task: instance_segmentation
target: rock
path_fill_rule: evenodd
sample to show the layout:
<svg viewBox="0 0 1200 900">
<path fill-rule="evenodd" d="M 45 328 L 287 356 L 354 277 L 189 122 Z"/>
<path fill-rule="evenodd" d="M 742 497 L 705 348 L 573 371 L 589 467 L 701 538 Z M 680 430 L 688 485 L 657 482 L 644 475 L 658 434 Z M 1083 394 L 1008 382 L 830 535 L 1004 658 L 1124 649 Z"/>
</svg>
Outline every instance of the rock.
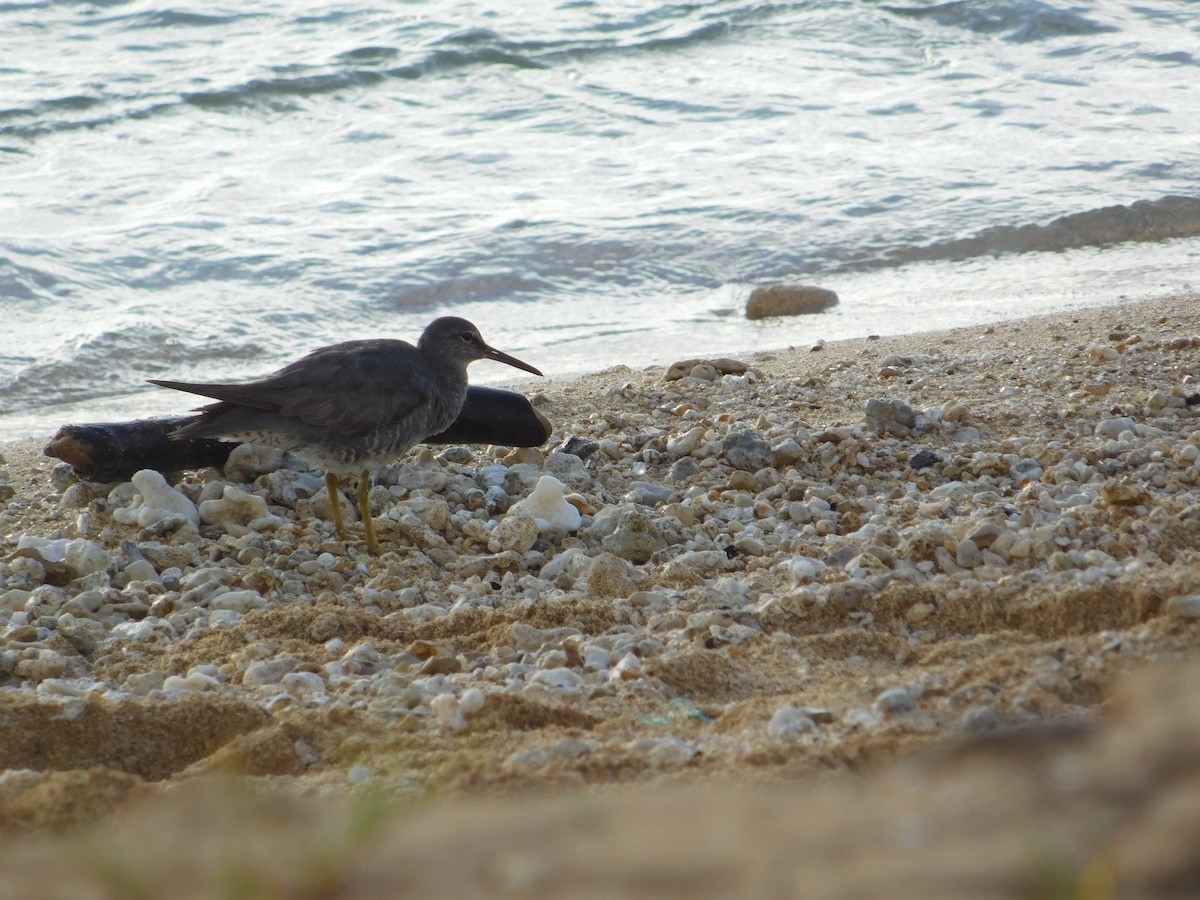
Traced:
<svg viewBox="0 0 1200 900">
<path fill-rule="evenodd" d="M 668 542 L 651 518 L 643 513 L 633 511 L 622 516 L 614 532 L 605 537 L 601 542 L 604 549 L 622 558 L 638 564 L 647 563 L 654 554 L 668 546 Z"/>
<path fill-rule="evenodd" d="M 744 471 L 755 472 L 772 466 L 774 462 L 774 454 L 770 445 L 757 431 L 745 430 L 738 433 L 728 435 L 722 442 L 723 454 L 731 466 Z"/>
<path fill-rule="evenodd" d="M 252 590 L 233 590 L 211 596 L 207 604 L 210 609 L 218 609 L 231 610 L 244 613 L 254 609 L 266 608 L 269 604 L 263 596 Z"/>
<path fill-rule="evenodd" d="M 156 471 L 147 469 L 139 471 L 132 476 L 131 483 L 140 495 L 131 506 L 114 509 L 112 514 L 115 521 L 129 525 L 135 524 L 143 528 L 172 517 L 182 517 L 194 526 L 198 526 L 200 522 L 199 513 L 194 503 L 181 492 L 168 485 L 162 475 Z"/>
<path fill-rule="evenodd" d="M 585 460 L 599 449 L 599 443 L 595 441 L 590 440 L 576 436 L 571 436 L 562 445 L 562 451 L 575 456 L 582 460 Z"/>
<path fill-rule="evenodd" d="M 272 659 L 260 660 L 250 663 L 242 674 L 242 684 L 250 686 L 261 686 L 278 684 L 286 674 L 291 673 L 299 664 L 299 659 L 289 655 Z"/>
<path fill-rule="evenodd" d="M 217 525 L 228 534 L 239 536 L 247 534 L 249 522 L 269 516 L 267 504 L 263 498 L 227 484 L 220 499 L 202 501 L 199 505 L 199 516 L 204 523 Z"/>
<path fill-rule="evenodd" d="M 498 523 L 488 540 L 488 549 L 492 554 L 511 550 L 520 553 L 524 553 L 532 548 L 539 535 L 539 523 L 534 517 L 518 509 L 519 504 L 510 509 L 509 513 Z"/>
<path fill-rule="evenodd" d="M 589 595 L 598 598 L 626 598 L 637 589 L 632 564 L 611 553 L 605 552 L 596 556 L 589 567 L 586 576 L 586 588 Z"/>
<path fill-rule="evenodd" d="M 916 423 L 916 415 L 912 408 L 902 401 L 895 399 L 886 399 L 872 398 L 867 401 L 865 409 L 865 426 L 879 436 L 890 435 L 898 437 L 908 437 Z"/>
<path fill-rule="evenodd" d="M 231 481 L 247 483 L 262 475 L 276 471 L 285 466 L 285 455 L 283 451 L 254 444 L 242 443 L 233 448 L 227 458 L 223 468 L 225 476 Z"/>
<path fill-rule="evenodd" d="M 65 565 L 73 577 L 78 578 L 97 572 L 106 572 L 112 563 L 111 555 L 99 545 L 92 541 L 84 539 L 77 539 L 68 541 L 64 557 Z"/>
<path fill-rule="evenodd" d="M 625 499 L 630 502 L 648 506 L 658 506 L 668 501 L 674 493 L 670 488 L 650 482 L 642 481 L 634 481 Z"/>
<path fill-rule="evenodd" d="M 539 533 L 544 536 L 555 536 L 577 531 L 581 523 L 581 515 L 578 509 L 565 499 L 565 485 L 552 475 L 545 475 L 540 478 L 532 492 L 525 498 L 514 504 L 510 510 L 530 516 L 536 520 Z"/>
<path fill-rule="evenodd" d="M 1132 418 L 1124 416 L 1119 416 L 1102 419 L 1094 428 L 1095 436 L 1109 438 L 1115 440 L 1119 438 L 1122 433 L 1129 432 L 1136 433 L 1136 423 Z"/>
<path fill-rule="evenodd" d="M 747 301 L 745 314 L 748 319 L 758 319 L 767 317 L 818 313 L 837 304 L 839 296 L 833 291 L 819 286 L 778 284 L 759 286 L 752 290 Z"/>
<path fill-rule="evenodd" d="M 908 712 L 914 708 L 916 700 L 923 694 L 924 689 L 920 684 L 888 689 L 880 693 L 876 699 L 875 706 L 877 711 L 883 714 Z"/>
<path fill-rule="evenodd" d="M 802 445 L 795 438 L 787 438 L 773 448 L 773 464 L 776 468 L 781 470 L 798 463 L 805 459 L 807 455 Z"/>
<path fill-rule="evenodd" d="M 440 726 L 452 731 L 462 731 L 468 726 L 467 717 L 475 714 L 485 705 L 486 695 L 477 688 L 470 688 L 464 691 L 461 699 L 449 693 L 437 695 L 430 702 L 430 707 L 434 713 Z"/>
<path fill-rule="evenodd" d="M 675 381 L 687 376 L 701 377 L 707 380 L 713 380 L 719 375 L 742 375 L 750 368 L 747 364 L 738 360 L 725 358 L 715 359 L 690 359 L 677 362 L 669 367 L 664 377 L 666 381 Z M 699 367 L 711 370 L 711 377 L 703 372 L 697 376 L 694 371 Z"/>
<path fill-rule="evenodd" d="M 1009 474 L 1012 479 L 1020 485 L 1027 481 L 1037 481 L 1041 479 L 1044 473 L 1043 468 L 1038 464 L 1036 460 L 1025 458 L 1017 461 L 1010 467 Z"/>
<path fill-rule="evenodd" d="M 667 474 L 667 480 L 672 483 L 679 484 L 687 481 L 695 474 L 697 467 L 695 460 L 689 456 L 684 456 L 676 461 L 671 467 Z"/>
<path fill-rule="evenodd" d="M 668 439 L 666 443 L 666 450 L 669 455 L 676 458 L 689 456 L 700 446 L 703 441 L 706 430 L 705 426 L 695 426 L 683 434 Z"/>
<path fill-rule="evenodd" d="M 1172 617 L 1184 619 L 1193 619 L 1200 618 L 1200 594 L 1190 594 L 1192 595 L 1177 596 L 1170 598 L 1165 605 L 1165 612 Z"/>
<path fill-rule="evenodd" d="M 993 731 L 1000 727 L 1001 721 L 999 714 L 992 707 L 981 705 L 975 705 L 970 707 L 963 713 L 961 723 L 964 730 L 975 732 L 984 732 Z"/>
<path fill-rule="evenodd" d="M 817 727 L 815 722 L 801 710 L 793 705 L 789 704 L 782 707 L 775 712 L 767 726 L 767 732 L 772 737 L 782 739 L 792 739 L 803 733 L 815 731 Z"/>
<path fill-rule="evenodd" d="M 927 450 L 921 450 L 909 457 L 908 464 L 914 470 L 919 470 L 934 465 L 941 462 L 941 458 L 934 452 Z"/>
</svg>

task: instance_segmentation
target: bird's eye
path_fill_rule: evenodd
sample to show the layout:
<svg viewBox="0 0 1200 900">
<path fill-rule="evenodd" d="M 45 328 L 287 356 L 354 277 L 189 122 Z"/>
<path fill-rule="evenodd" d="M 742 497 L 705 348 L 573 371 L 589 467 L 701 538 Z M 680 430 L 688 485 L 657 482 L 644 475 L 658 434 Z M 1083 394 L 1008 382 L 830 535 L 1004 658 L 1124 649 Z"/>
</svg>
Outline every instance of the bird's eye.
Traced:
<svg viewBox="0 0 1200 900">
<path fill-rule="evenodd" d="M 474 335 L 470 332 L 464 332 L 459 335 L 463 341 L 469 343 L 474 343 Z"/>
</svg>

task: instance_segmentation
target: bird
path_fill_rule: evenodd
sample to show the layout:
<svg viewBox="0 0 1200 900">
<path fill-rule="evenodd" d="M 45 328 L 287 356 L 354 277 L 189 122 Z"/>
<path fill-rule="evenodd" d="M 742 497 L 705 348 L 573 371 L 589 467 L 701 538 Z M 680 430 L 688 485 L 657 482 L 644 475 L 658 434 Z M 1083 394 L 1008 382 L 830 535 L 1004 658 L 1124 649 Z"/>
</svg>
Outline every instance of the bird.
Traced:
<svg viewBox="0 0 1200 900">
<path fill-rule="evenodd" d="M 170 434 L 173 439 L 210 438 L 253 443 L 293 453 L 324 470 L 336 532 L 340 539 L 350 541 L 336 497 L 341 477 L 358 475 L 357 496 L 368 552 L 377 556 L 380 550 L 367 501 L 372 472 L 428 437 L 444 431 L 455 421 L 466 399 L 468 387 L 467 366 L 476 360 L 490 359 L 542 376 L 541 370 L 487 344 L 474 324 L 458 316 L 437 318 L 424 329 L 416 345 L 397 339 L 354 340 L 321 347 L 263 379 L 242 383 L 197 383 L 152 379 L 151 384 L 218 400 L 195 410 L 202 415 Z"/>
</svg>

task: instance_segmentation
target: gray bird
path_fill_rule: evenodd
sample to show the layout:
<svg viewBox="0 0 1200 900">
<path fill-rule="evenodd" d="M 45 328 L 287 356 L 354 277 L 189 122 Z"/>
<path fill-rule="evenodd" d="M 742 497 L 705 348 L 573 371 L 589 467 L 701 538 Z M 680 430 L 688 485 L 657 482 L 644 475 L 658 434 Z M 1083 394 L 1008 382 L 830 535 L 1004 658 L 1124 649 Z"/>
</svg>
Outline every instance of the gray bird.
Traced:
<svg viewBox="0 0 1200 900">
<path fill-rule="evenodd" d="M 173 438 L 211 438 L 254 443 L 295 453 L 324 470 L 337 534 L 342 540 L 349 540 L 336 496 L 340 476 L 358 475 L 357 499 L 369 552 L 380 551 L 368 505 L 369 478 L 375 469 L 452 424 L 461 411 L 468 390 L 467 365 L 478 359 L 493 359 L 541 376 L 539 369 L 487 345 L 472 322 L 456 317 L 441 317 L 426 326 L 416 346 L 400 340 L 381 339 L 353 341 L 322 347 L 262 380 L 237 384 L 200 384 L 152 379 L 152 384 L 213 398 L 219 402 L 199 408 L 203 416 L 172 433 Z"/>
</svg>

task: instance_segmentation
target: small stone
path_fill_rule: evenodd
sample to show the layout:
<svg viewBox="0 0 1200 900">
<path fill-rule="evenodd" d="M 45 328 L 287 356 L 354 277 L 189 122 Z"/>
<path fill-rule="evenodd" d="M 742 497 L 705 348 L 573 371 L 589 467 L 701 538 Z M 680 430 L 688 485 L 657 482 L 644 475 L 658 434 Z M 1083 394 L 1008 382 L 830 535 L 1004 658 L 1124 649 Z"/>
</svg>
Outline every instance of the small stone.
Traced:
<svg viewBox="0 0 1200 900">
<path fill-rule="evenodd" d="M 246 685 L 261 686 L 278 684 L 284 676 L 294 670 L 298 664 L 298 660 L 290 655 L 273 659 L 256 661 L 247 666 L 242 675 L 242 683 Z"/>
<path fill-rule="evenodd" d="M 166 518 L 179 515 L 194 526 L 198 526 L 200 521 L 198 510 L 193 502 L 181 492 L 169 486 L 163 476 L 155 470 L 146 469 L 135 473 L 131 479 L 131 484 L 140 495 L 131 506 L 114 509 L 112 514 L 115 521 L 124 524 L 135 524 L 144 528 Z M 119 486 L 110 495 L 110 499 L 119 490 Z"/>
<path fill-rule="evenodd" d="M 667 474 L 667 480 L 674 484 L 678 484 L 686 482 L 694 475 L 697 470 L 697 466 L 695 460 L 689 456 L 684 456 L 676 461 L 671 467 Z"/>
<path fill-rule="evenodd" d="M 767 726 L 767 732 L 772 738 L 787 739 L 792 739 L 803 733 L 811 732 L 817 730 L 817 724 L 798 707 L 788 704 L 777 710 L 772 717 Z"/>
<path fill-rule="evenodd" d="M 744 471 L 755 472 L 773 465 L 775 456 L 769 444 L 757 431 L 745 430 L 726 437 L 722 444 L 724 456 L 731 466 Z"/>
<path fill-rule="evenodd" d="M 916 700 L 923 694 L 924 690 L 920 684 L 906 687 L 898 687 L 885 690 L 878 695 L 875 702 L 875 707 L 878 712 L 886 714 L 908 712 L 914 708 Z"/>
<path fill-rule="evenodd" d="M 513 505 L 510 511 L 515 511 L 533 517 L 537 523 L 539 534 L 546 536 L 557 536 L 578 530 L 581 523 L 581 515 L 578 509 L 565 499 L 565 485 L 554 476 L 546 475 L 540 478 L 534 489 L 527 497 Z"/>
<path fill-rule="evenodd" d="M 916 603 L 909 607 L 905 614 L 906 621 L 911 625 L 917 625 L 927 620 L 937 610 L 935 605 L 927 603 Z"/>
<path fill-rule="evenodd" d="M 223 468 L 225 476 L 231 481 L 242 483 L 249 483 L 259 476 L 273 472 L 283 467 L 285 463 L 285 455 L 283 451 L 249 443 L 243 443 L 234 447 L 227 458 Z"/>
<path fill-rule="evenodd" d="M 267 600 L 261 594 L 251 590 L 235 590 L 215 595 L 210 598 L 207 605 L 212 610 L 231 610 L 244 613 L 254 609 L 260 609 L 265 608 L 269 605 Z"/>
<path fill-rule="evenodd" d="M 492 531 L 488 541 L 488 549 L 492 554 L 511 550 L 523 554 L 532 548 L 539 535 L 539 526 L 537 520 L 532 516 L 520 511 L 515 505 Z"/>
<path fill-rule="evenodd" d="M 261 497 L 230 485 L 225 485 L 220 499 L 202 501 L 199 505 L 199 516 L 204 523 L 218 525 L 224 531 L 235 536 L 242 536 L 249 532 L 248 524 L 255 520 L 267 517 L 269 513 L 266 501 Z"/>
<path fill-rule="evenodd" d="M 984 732 L 993 731 L 1000 727 L 1001 721 L 999 714 L 992 708 L 984 705 L 975 705 L 968 708 L 963 714 L 961 722 L 964 730 L 972 732 Z"/>
<path fill-rule="evenodd" d="M 645 481 L 634 481 L 625 498 L 627 501 L 646 506 L 658 506 L 670 500 L 674 492 L 671 488 Z M 690 456 L 686 460 L 691 461 Z"/>
<path fill-rule="evenodd" d="M 77 539 L 68 542 L 65 552 L 64 561 L 69 572 L 76 578 L 83 577 L 93 573 L 106 571 L 112 562 L 110 555 L 99 545 L 89 540 L 83 539 Z"/>
<path fill-rule="evenodd" d="M 685 457 L 693 453 L 703 441 L 707 429 L 702 426 L 695 426 L 685 433 L 668 439 L 666 443 L 666 450 L 669 455 L 676 457 Z"/>
<path fill-rule="evenodd" d="M 900 400 L 872 398 L 867 401 L 865 409 L 865 423 L 868 429 L 879 435 L 893 435 L 897 437 L 907 437 L 916 423 L 916 414 L 909 405 Z"/>
<path fill-rule="evenodd" d="M 1171 597 L 1165 605 L 1165 612 L 1172 617 L 1183 619 L 1195 619 L 1200 618 L 1200 594 L 1193 594 L 1189 595 Z"/>
<path fill-rule="evenodd" d="M 454 674 L 462 671 L 462 662 L 457 656 L 435 656 L 428 659 L 418 669 L 419 676 L 445 675 Z"/>
<path fill-rule="evenodd" d="M 627 597 L 637 588 L 631 564 L 611 553 L 606 552 L 598 555 L 593 559 L 586 576 L 587 591 L 590 596 L 598 598 L 610 598 Z"/>
<path fill-rule="evenodd" d="M 1036 481 L 1041 479 L 1044 473 L 1043 468 L 1038 464 L 1036 460 L 1026 458 L 1019 460 L 1010 467 L 1009 474 L 1012 479 L 1019 484 L 1029 481 Z"/>
<path fill-rule="evenodd" d="M 1126 432 L 1136 433 L 1136 422 L 1128 417 L 1121 416 L 1107 418 L 1100 421 L 1094 428 L 1096 436 L 1108 438 L 1115 440 L 1119 439 L 1120 435 Z"/>
<path fill-rule="evenodd" d="M 955 555 L 955 564 L 964 569 L 973 569 L 983 564 L 983 556 L 978 546 L 970 539 L 963 539 L 957 544 Z"/>
<path fill-rule="evenodd" d="M 694 370 L 698 367 L 705 367 L 713 371 L 712 377 L 705 380 L 713 380 L 718 374 L 723 375 L 729 374 L 742 375 L 748 370 L 749 366 L 741 361 L 728 358 L 718 358 L 716 359 L 689 359 L 676 362 L 669 367 L 664 377 L 665 381 L 675 381 L 685 377 L 704 377 L 694 375 Z"/>
<path fill-rule="evenodd" d="M 599 444 L 600 443 L 576 436 L 571 436 L 562 445 L 562 451 L 575 456 L 582 460 L 585 460 L 599 449 Z"/>
<path fill-rule="evenodd" d="M 934 452 L 927 450 L 921 450 L 909 457 L 908 465 L 914 470 L 918 470 L 941 463 L 941 458 Z"/>
<path fill-rule="evenodd" d="M 129 582 L 151 582 L 162 583 L 158 573 L 150 562 L 144 558 L 132 561 L 126 566 L 123 571 L 126 577 Z"/>
<path fill-rule="evenodd" d="M 638 564 L 647 563 L 654 554 L 668 546 L 666 539 L 650 517 L 638 512 L 630 512 L 622 516 L 615 531 L 604 538 L 601 543 L 604 549 L 617 556 Z"/>
<path fill-rule="evenodd" d="M 783 470 L 802 461 L 807 455 L 803 447 L 793 438 L 787 438 L 773 448 L 773 465 L 778 469 Z"/>
</svg>

